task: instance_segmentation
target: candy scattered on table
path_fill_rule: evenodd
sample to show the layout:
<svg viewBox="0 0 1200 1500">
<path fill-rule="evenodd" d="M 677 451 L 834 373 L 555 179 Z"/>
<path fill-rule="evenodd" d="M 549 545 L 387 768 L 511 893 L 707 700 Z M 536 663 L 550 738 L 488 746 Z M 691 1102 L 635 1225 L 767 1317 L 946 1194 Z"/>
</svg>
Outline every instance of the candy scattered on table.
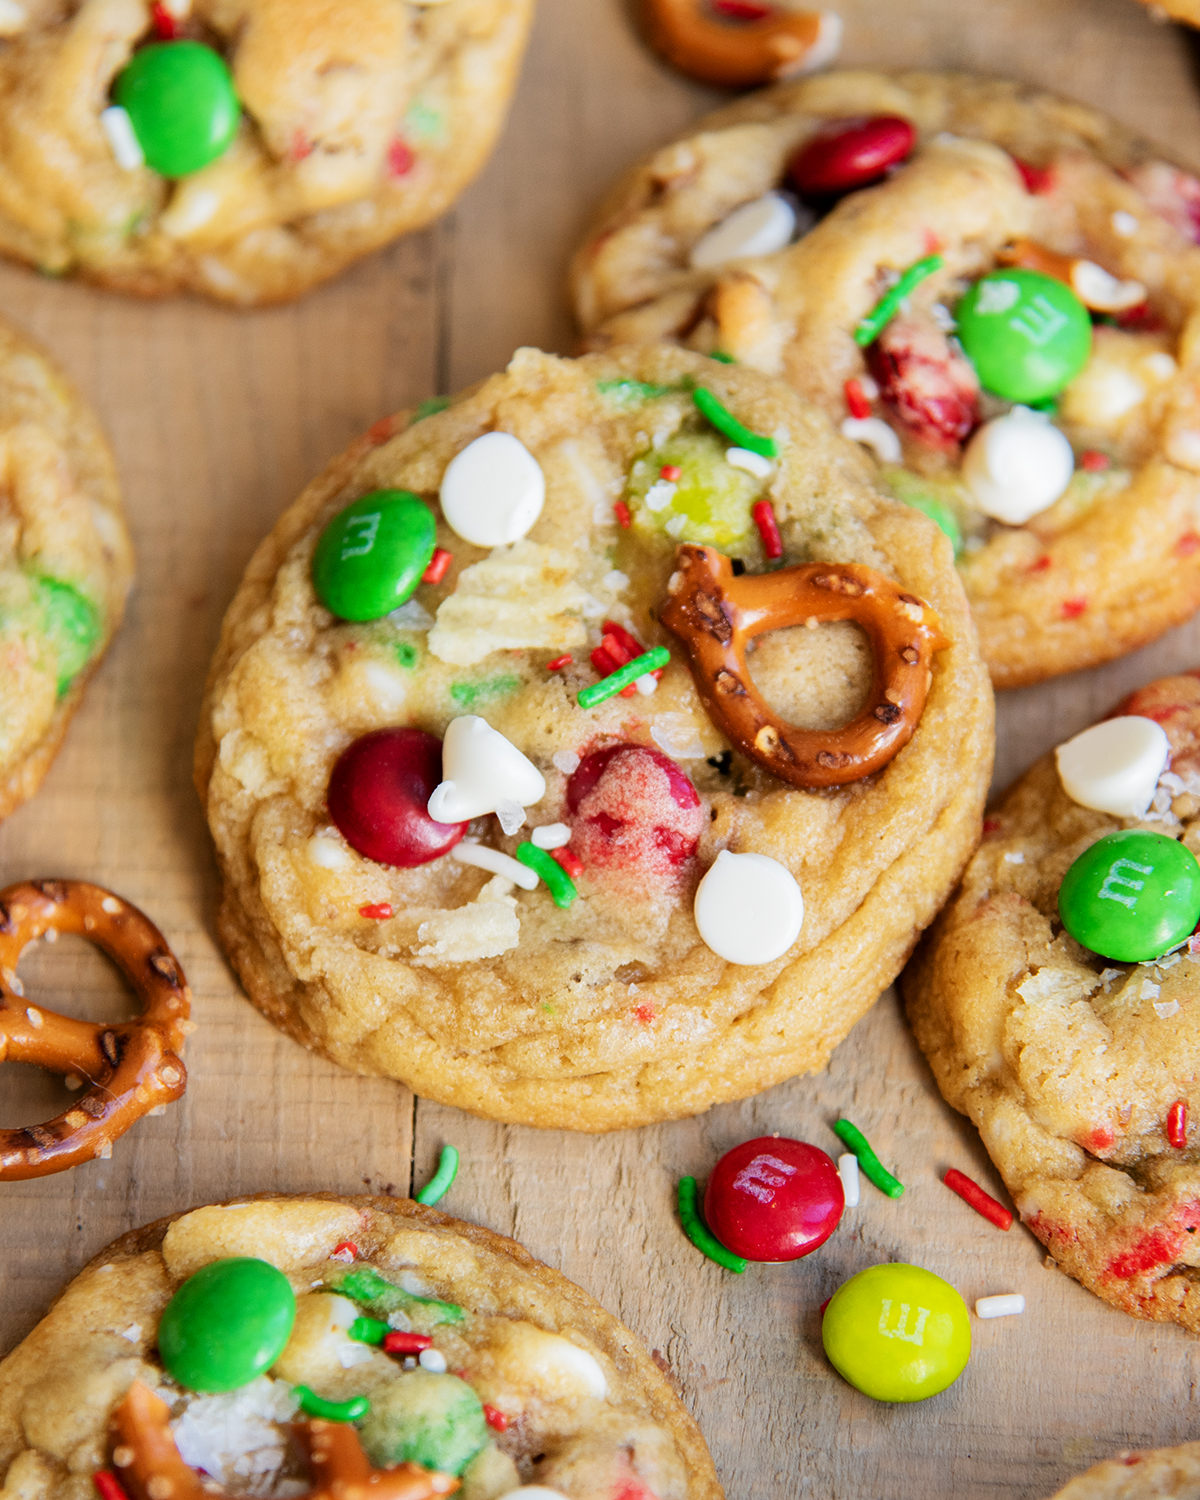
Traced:
<svg viewBox="0 0 1200 1500">
<path fill-rule="evenodd" d="M 353 742 L 340 756 L 331 773 L 327 797 L 330 818 L 352 848 L 369 859 L 388 866 L 411 867 L 431 862 L 450 851 L 465 834 L 467 817 L 446 822 L 435 821 L 426 810 L 443 772 L 442 746 L 435 736 L 415 728 L 377 730 Z"/>
<path fill-rule="evenodd" d="M 836 1121 L 832 1128 L 857 1159 L 860 1169 L 877 1188 L 891 1198 L 898 1198 L 903 1195 L 904 1185 L 884 1168 L 877 1155 L 861 1131 L 849 1121 L 843 1118 Z"/>
<path fill-rule="evenodd" d="M 267 1370 L 280 1356 L 292 1332 L 296 1308 L 295 1296 L 285 1276 L 266 1261 L 251 1257 L 233 1257 L 212 1262 L 187 1279 L 174 1294 L 163 1312 L 156 1339 L 167 1374 L 187 1390 L 219 1393 L 240 1388 Z"/>
<path fill-rule="evenodd" d="M 1009 413 L 984 424 L 972 436 L 964 452 L 962 474 L 977 506 L 988 516 L 1011 525 L 1021 525 L 1050 506 L 1066 491 L 1074 472 L 1074 454 L 1067 437 L 1043 414 L 1018 406 Z"/>
<path fill-rule="evenodd" d="M 704 1200 L 704 1216 L 713 1235 L 732 1252 L 754 1262 L 778 1262 L 798 1259 L 818 1249 L 837 1228 L 846 1202 L 842 1182 L 832 1160 L 817 1148 L 797 1140 L 775 1136 L 757 1138 L 732 1149 L 720 1158 L 710 1174 Z"/>
<path fill-rule="evenodd" d="M 415 1194 L 415 1201 L 427 1206 L 432 1206 L 441 1200 L 453 1185 L 459 1169 L 460 1154 L 454 1146 L 447 1144 L 441 1150 L 437 1170 L 426 1186 Z"/>
<path fill-rule="evenodd" d="M 860 1196 L 859 1166 L 857 1157 L 852 1153 L 846 1153 L 839 1156 L 837 1166 L 843 1187 L 845 1206 L 851 1208 L 859 1206 Z"/>
<path fill-rule="evenodd" d="M 952 1168 L 947 1170 L 943 1179 L 945 1184 L 980 1214 L 1000 1229 L 1006 1231 L 1010 1228 L 1013 1221 L 1012 1213 L 988 1194 L 971 1179 L 956 1169 Z"/>
<path fill-rule="evenodd" d="M 769 255 L 785 247 L 791 240 L 796 228 L 796 209 L 787 198 L 776 192 L 769 192 L 759 198 L 739 206 L 700 238 L 691 250 L 690 263 L 694 269 L 712 268 L 741 257 Z"/>
<path fill-rule="evenodd" d="M 1018 1315 L 1025 1311 L 1025 1297 L 1021 1294 L 1011 1293 L 1009 1294 L 1000 1294 L 977 1299 L 975 1306 L 976 1316 L 982 1319 L 990 1319 Z"/>
<path fill-rule="evenodd" d="M 694 901 L 694 916 L 701 938 L 712 951 L 731 964 L 748 965 L 768 963 L 780 958 L 798 939 L 803 922 L 804 904 L 800 887 L 786 867 L 768 856 L 752 852 L 740 853 L 722 850 L 699 884 Z"/>
<path fill-rule="evenodd" d="M 1170 761 L 1170 743 L 1163 727 L 1150 718 L 1127 714 L 1097 723 L 1058 747 L 1055 752 L 1059 776 L 1066 794 L 1080 805 L 1120 817 L 1137 818 L 1143 816 L 1150 807 L 1159 779 Z"/>
<path fill-rule="evenodd" d="M 913 126 L 905 119 L 891 114 L 867 117 L 860 116 L 834 120 L 821 127 L 792 157 L 787 169 L 790 180 L 800 193 L 816 197 L 826 197 L 849 192 L 878 180 L 907 157 L 915 144 L 916 134 Z"/>
<path fill-rule="evenodd" d="M 541 466 L 525 446 L 510 433 L 493 431 L 482 435 L 461 450 L 445 469 L 440 489 L 440 501 L 445 521 L 458 536 L 477 547 L 490 548 L 514 543 L 525 537 L 540 516 L 545 498 L 545 481 Z"/>
<path fill-rule="evenodd" d="M 1140 830 L 1130 830 L 1106 834 L 1078 857 L 1068 869 L 1059 891 L 1058 909 L 1069 936 L 1099 955 L 1122 962 L 1141 962 L 1161 956 L 1192 934 L 1200 917 L 1200 865 L 1187 847 L 1163 834 Z"/>
<path fill-rule="evenodd" d="M 1091 321 L 1086 308 L 1070 287 L 1040 272 L 1016 268 L 989 273 L 977 280 L 960 301 L 955 312 L 959 340 L 987 390 L 1004 399 L 1032 404 L 1055 396 L 1084 368 L 1092 347 Z"/>
<path fill-rule="evenodd" d="M 924 1400 L 950 1386 L 966 1367 L 971 1351 L 969 1312 L 961 1296 L 950 1284 L 925 1269 L 899 1262 L 868 1267 L 843 1284 L 829 1301 L 822 1322 L 822 1341 L 831 1363 L 850 1384 L 877 1401 L 904 1402 Z"/>
<path fill-rule="evenodd" d="M 125 111 L 148 167 L 165 177 L 176 178 L 198 171 L 225 153 L 235 138 L 242 109 L 227 65 L 215 50 L 191 39 L 151 43 L 139 49 L 114 81 L 114 102 Z"/>
<path fill-rule="evenodd" d="M 677 1194 L 678 1209 L 682 1227 L 688 1238 L 703 1254 L 724 1268 L 740 1274 L 747 1270 L 748 1262 L 744 1257 L 731 1253 L 711 1233 L 700 1219 L 697 1207 L 697 1192 L 695 1178 L 687 1176 L 679 1180 Z"/>
<path fill-rule="evenodd" d="M 546 793 L 545 778 L 520 750 L 478 715 L 464 715 L 453 719 L 447 727 L 442 747 L 443 778 L 428 799 L 428 814 L 433 820 L 459 822 L 495 812 L 501 803 L 512 803 L 522 808 L 538 803 Z"/>
<path fill-rule="evenodd" d="M 331 520 L 321 534 L 314 553 L 312 571 L 314 587 L 323 605 L 340 619 L 361 622 L 378 619 L 404 604 L 422 581 L 435 553 L 436 521 L 430 508 L 414 494 L 397 490 L 379 490 L 360 497 Z"/>
</svg>

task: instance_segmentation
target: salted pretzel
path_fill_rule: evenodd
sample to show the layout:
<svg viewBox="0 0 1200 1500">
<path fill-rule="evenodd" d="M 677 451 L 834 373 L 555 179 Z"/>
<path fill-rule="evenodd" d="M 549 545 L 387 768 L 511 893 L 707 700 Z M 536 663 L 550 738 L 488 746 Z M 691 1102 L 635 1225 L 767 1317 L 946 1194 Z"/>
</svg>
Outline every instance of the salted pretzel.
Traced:
<svg viewBox="0 0 1200 1500">
<path fill-rule="evenodd" d="M 112 1460 L 130 1500 L 226 1500 L 212 1480 L 203 1479 L 183 1461 L 170 1428 L 170 1408 L 141 1382 L 135 1382 L 111 1417 Z M 374 1469 L 363 1451 L 356 1430 L 348 1423 L 315 1420 L 297 1424 L 294 1430 L 310 1462 L 312 1486 L 300 1500 L 429 1500 L 453 1493 L 460 1486 L 456 1477 L 408 1463 L 387 1470 Z"/>
<path fill-rule="evenodd" d="M 834 14 L 779 9 L 761 18 L 728 25 L 702 13 L 702 0 L 645 0 L 645 23 L 650 42 L 674 67 L 702 81 L 724 87 L 751 87 L 771 82 L 831 60 L 840 42 L 840 21 Z"/>
<path fill-rule="evenodd" d="M 698 692 L 713 723 L 742 753 L 782 780 L 804 789 L 841 785 L 861 779 L 884 766 L 911 738 L 923 710 L 930 682 L 932 654 L 950 644 L 930 606 L 877 571 L 863 565 L 822 563 L 794 566 L 766 574 L 734 576 L 731 560 L 709 546 L 681 545 L 669 598 L 661 613 L 662 623 L 683 641 Z M 754 636 L 785 626 L 851 619 L 865 631 L 873 647 L 874 677 L 866 708 L 846 726 L 831 731 L 794 729 L 773 714 L 753 685 L 744 655 Z"/>
<path fill-rule="evenodd" d="M 43 880 L 13 885 L 0 892 L 0 1061 L 28 1062 L 59 1074 L 77 1075 L 92 1085 L 66 1112 L 41 1125 L 0 1131 L 0 1182 L 50 1174 L 110 1153 L 112 1143 L 149 1110 L 182 1096 L 187 1074 L 178 1054 L 189 1029 L 190 993 L 180 966 L 157 928 L 136 907 L 96 885 L 76 880 Z M 73 1019 L 30 1003 L 22 994 L 15 973 L 24 947 L 48 931 L 80 934 L 112 958 L 143 1004 L 143 1013 L 132 1021 L 110 1025 Z"/>
</svg>

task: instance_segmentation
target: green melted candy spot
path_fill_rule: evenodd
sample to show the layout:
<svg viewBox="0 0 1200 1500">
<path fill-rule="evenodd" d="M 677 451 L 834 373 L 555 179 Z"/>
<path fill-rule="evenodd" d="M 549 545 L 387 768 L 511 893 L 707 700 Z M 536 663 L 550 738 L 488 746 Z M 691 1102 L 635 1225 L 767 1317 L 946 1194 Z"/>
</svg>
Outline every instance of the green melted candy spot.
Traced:
<svg viewBox="0 0 1200 1500">
<path fill-rule="evenodd" d="M 503 675 L 481 682 L 461 682 L 452 684 L 449 691 L 452 699 L 458 706 L 470 709 L 477 703 L 513 693 L 521 686 L 521 678 L 510 675 Z"/>
<path fill-rule="evenodd" d="M 673 387 L 644 382 L 631 378 L 602 380 L 596 383 L 596 390 L 610 402 L 619 407 L 631 407 L 639 405 L 647 401 L 657 399 L 672 393 Z"/>
<path fill-rule="evenodd" d="M 725 461 L 730 441 L 710 431 L 679 433 L 637 460 L 630 471 L 628 494 L 634 531 L 644 538 L 665 537 L 674 542 L 690 542 L 736 552 L 757 538 L 750 511 L 762 493 L 762 481 Z M 662 469 L 678 468 L 681 472 L 677 481 L 662 478 Z"/>
<path fill-rule="evenodd" d="M 902 503 L 920 511 L 936 524 L 951 541 L 956 558 L 963 550 L 963 533 L 958 513 L 961 503 L 958 487 L 955 483 L 926 478 L 901 468 L 884 470 L 883 478 L 893 497 Z"/>
<path fill-rule="evenodd" d="M 417 1331 L 428 1331 L 424 1325 L 435 1327 L 440 1324 L 464 1322 L 465 1314 L 461 1306 L 413 1294 L 394 1284 L 369 1267 L 359 1267 L 340 1275 L 328 1277 L 327 1282 L 331 1290 L 367 1306 L 376 1314 L 385 1317 L 390 1312 L 403 1311 Z"/>
<path fill-rule="evenodd" d="M 87 664 L 102 634 L 101 616 L 96 607 L 73 585 L 52 577 L 38 577 L 34 583 L 35 599 L 41 615 L 41 630 L 55 654 L 57 675 L 57 693 L 60 698 L 68 691 L 73 681 Z"/>
<path fill-rule="evenodd" d="M 362 1423 L 361 1436 L 365 1451 L 376 1467 L 389 1468 L 406 1461 L 434 1470 L 458 1476 L 491 1439 L 481 1403 L 469 1385 L 457 1376 L 417 1370 L 405 1372 L 372 1395 L 372 1408 Z"/>
</svg>

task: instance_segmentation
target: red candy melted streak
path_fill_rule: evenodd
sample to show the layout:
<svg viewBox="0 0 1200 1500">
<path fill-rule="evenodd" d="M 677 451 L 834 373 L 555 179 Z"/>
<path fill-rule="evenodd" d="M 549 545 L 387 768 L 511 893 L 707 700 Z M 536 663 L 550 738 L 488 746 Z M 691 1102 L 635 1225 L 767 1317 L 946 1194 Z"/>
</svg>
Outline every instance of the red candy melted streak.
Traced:
<svg viewBox="0 0 1200 1500">
<path fill-rule="evenodd" d="M 567 807 L 573 819 L 572 851 L 591 872 L 599 869 L 672 880 L 694 853 L 706 819 L 697 794 L 688 778 L 667 755 L 646 746 L 619 744 L 587 754 L 567 783 Z"/>
</svg>

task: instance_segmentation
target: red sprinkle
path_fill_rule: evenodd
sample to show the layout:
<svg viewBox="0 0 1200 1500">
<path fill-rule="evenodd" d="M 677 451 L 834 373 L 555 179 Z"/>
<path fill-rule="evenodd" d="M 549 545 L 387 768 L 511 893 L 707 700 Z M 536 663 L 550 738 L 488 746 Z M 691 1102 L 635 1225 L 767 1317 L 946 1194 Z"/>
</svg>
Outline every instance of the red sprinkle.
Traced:
<svg viewBox="0 0 1200 1500">
<path fill-rule="evenodd" d="M 388 441 L 395 433 L 394 419 L 391 415 L 379 420 L 368 429 L 366 436 L 371 443 L 378 445 Z"/>
<path fill-rule="evenodd" d="M 1034 167 L 1018 158 L 1013 157 L 1027 192 L 1031 194 L 1042 194 L 1048 192 L 1052 184 L 1052 172 L 1048 169 Z"/>
<path fill-rule="evenodd" d="M 867 398 L 858 379 L 851 378 L 844 381 L 844 394 L 847 406 L 852 417 L 856 419 L 865 419 L 870 417 L 872 413 L 871 403 Z"/>
<path fill-rule="evenodd" d="M 1013 1214 L 988 1194 L 971 1179 L 956 1169 L 952 1168 L 947 1170 L 943 1180 L 946 1185 L 980 1214 L 1000 1229 L 1006 1231 L 1010 1228 L 1013 1221 Z"/>
<path fill-rule="evenodd" d="M 1063 617 L 1069 619 L 1077 618 L 1085 612 L 1088 603 L 1086 598 L 1075 598 L 1064 601 L 1062 608 Z"/>
<path fill-rule="evenodd" d="M 129 1500 L 127 1493 L 113 1472 L 104 1470 L 93 1473 L 93 1482 L 102 1500 Z"/>
<path fill-rule="evenodd" d="M 509 1423 L 508 1417 L 490 1404 L 484 1404 L 483 1411 L 487 1424 L 496 1431 L 502 1433 L 507 1430 Z"/>
<path fill-rule="evenodd" d="M 1086 450 L 1080 456 L 1080 467 L 1087 472 L 1103 472 L 1112 466 L 1112 460 L 1110 456 L 1098 450 Z"/>
<path fill-rule="evenodd" d="M 555 859 L 572 879 L 576 879 L 583 871 L 583 864 L 570 850 L 566 845 L 551 851 L 551 857 Z"/>
<path fill-rule="evenodd" d="M 1191 556 L 1200 546 L 1200 534 L 1190 531 L 1183 534 L 1176 544 L 1175 550 L 1179 556 Z"/>
<path fill-rule="evenodd" d="M 982 830 L 983 834 L 986 835 L 996 832 L 1001 828 L 1001 820 L 994 818 L 988 818 L 983 821 Z"/>
<path fill-rule="evenodd" d="M 648 1003 L 643 1003 L 634 1008 L 633 1014 L 639 1022 L 645 1025 L 651 1024 L 656 1019 L 656 1013 L 652 1005 Z"/>
<path fill-rule="evenodd" d="M 680 466 L 676 465 L 664 465 L 660 470 L 660 479 L 674 483 L 678 481 L 682 475 L 682 470 Z"/>
<path fill-rule="evenodd" d="M 389 176 L 393 178 L 401 178 L 410 172 L 415 162 L 415 156 L 410 147 L 403 140 L 395 139 L 389 147 L 387 154 L 387 171 Z"/>
<path fill-rule="evenodd" d="M 337 1245 L 331 1254 L 330 1259 L 341 1261 L 348 1264 L 358 1258 L 359 1252 L 357 1245 L 349 1241 L 343 1241 Z M 383 908 L 390 917 L 391 907 Z M 370 909 L 364 908 L 364 912 Z"/>
<path fill-rule="evenodd" d="M 712 0 L 713 9 L 719 14 L 734 19 L 750 21 L 762 20 L 771 14 L 774 7 L 765 0 Z"/>
<path fill-rule="evenodd" d="M 422 582 L 433 584 L 441 583 L 452 561 L 452 555 L 448 550 L 436 547 L 430 562 L 422 576 Z"/>
<path fill-rule="evenodd" d="M 628 506 L 625 501 L 620 500 L 615 503 L 613 508 L 618 524 L 623 529 L 628 529 L 631 525 L 631 515 Z"/>
<path fill-rule="evenodd" d="M 1031 564 L 1028 567 L 1026 571 L 1031 574 L 1043 572 L 1049 569 L 1052 565 L 1052 558 L 1047 554 L 1043 554 Z"/>
<path fill-rule="evenodd" d="M 832 1298 L 830 1297 L 820 1304 L 819 1311 L 820 1315 L 823 1316 Z"/>
<path fill-rule="evenodd" d="M 154 28 L 157 37 L 162 40 L 174 40 L 179 34 L 180 28 L 176 19 L 160 0 L 156 0 L 151 9 Z"/>
<path fill-rule="evenodd" d="M 556 672 L 573 663 L 573 657 L 571 653 L 565 653 L 547 664 L 546 670 Z"/>
<path fill-rule="evenodd" d="M 359 908 L 359 915 L 370 920 L 386 920 L 391 918 L 394 914 L 392 906 L 388 903 L 367 904 Z M 338 1246 L 339 1251 L 345 1246 Z"/>
<path fill-rule="evenodd" d="M 766 556 L 770 559 L 780 558 L 783 553 L 783 547 L 771 501 L 763 500 L 756 503 L 752 510 L 752 516 L 760 534 Z"/>
<path fill-rule="evenodd" d="M 311 154 L 314 148 L 312 143 L 303 130 L 297 128 L 293 133 L 291 144 L 288 153 L 289 160 L 293 162 L 301 161 Z"/>
<path fill-rule="evenodd" d="M 431 1336 L 418 1333 L 394 1331 L 384 1336 L 383 1348 L 386 1353 L 393 1354 L 414 1355 L 432 1347 L 433 1341 Z"/>
<path fill-rule="evenodd" d="M 1169 1143 L 1174 1149 L 1184 1149 L 1187 1145 L 1188 1108 L 1187 1101 L 1179 1100 L 1171 1105 L 1167 1115 L 1166 1132 Z"/>
</svg>

